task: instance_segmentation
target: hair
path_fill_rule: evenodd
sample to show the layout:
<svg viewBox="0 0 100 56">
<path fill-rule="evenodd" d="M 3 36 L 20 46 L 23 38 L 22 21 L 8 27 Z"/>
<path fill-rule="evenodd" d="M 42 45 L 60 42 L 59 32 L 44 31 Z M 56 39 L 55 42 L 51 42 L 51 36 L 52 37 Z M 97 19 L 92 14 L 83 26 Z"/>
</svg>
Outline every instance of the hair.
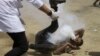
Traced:
<svg viewBox="0 0 100 56">
<path fill-rule="evenodd" d="M 82 46 L 84 41 L 83 40 L 82 38 L 80 43 L 76 43 L 76 46 Z"/>
</svg>

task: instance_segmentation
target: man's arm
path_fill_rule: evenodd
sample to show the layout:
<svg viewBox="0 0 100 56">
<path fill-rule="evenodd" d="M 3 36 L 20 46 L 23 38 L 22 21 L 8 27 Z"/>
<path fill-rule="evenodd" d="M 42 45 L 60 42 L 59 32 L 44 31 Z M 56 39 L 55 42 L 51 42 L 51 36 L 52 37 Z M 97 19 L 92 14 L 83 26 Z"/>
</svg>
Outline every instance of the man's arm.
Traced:
<svg viewBox="0 0 100 56">
<path fill-rule="evenodd" d="M 46 5 L 47 4 L 45 4 L 40 0 L 29 0 L 29 2 L 30 2 L 36 7 L 45 13 L 53 19 L 51 20 L 54 20 L 58 18 L 58 16 L 51 11 Z"/>
<path fill-rule="evenodd" d="M 45 13 L 49 16 L 53 13 L 52 12 L 44 3 L 39 9 Z"/>
<path fill-rule="evenodd" d="M 54 50 L 53 54 L 58 54 L 56 55 L 60 54 L 65 53 L 65 52 L 66 47 L 67 49 L 71 47 L 70 46 L 71 44 L 67 42 L 68 43 L 63 43 L 63 44 L 58 46 L 56 49 L 57 50 Z M 66 50 L 68 52 L 72 51 L 70 50 Z"/>
</svg>

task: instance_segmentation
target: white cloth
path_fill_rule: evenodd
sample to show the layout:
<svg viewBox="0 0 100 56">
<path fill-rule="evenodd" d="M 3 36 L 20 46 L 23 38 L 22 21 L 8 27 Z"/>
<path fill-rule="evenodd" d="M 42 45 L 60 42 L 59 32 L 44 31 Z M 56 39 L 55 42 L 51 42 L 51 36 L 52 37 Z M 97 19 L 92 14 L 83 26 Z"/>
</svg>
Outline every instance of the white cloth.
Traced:
<svg viewBox="0 0 100 56">
<path fill-rule="evenodd" d="M 48 40 L 49 42 L 55 44 L 53 45 L 58 45 L 64 42 L 69 42 L 71 38 L 72 39 L 76 39 L 74 32 L 71 27 L 67 25 L 63 25 L 63 26 L 58 28 L 53 34 L 49 34 L 49 36 L 50 36 Z"/>
<path fill-rule="evenodd" d="M 20 8 L 22 7 L 21 0 L 0 0 L 0 29 L 5 32 L 20 32 L 25 31 L 25 29 L 23 25 L 20 20 L 20 16 L 19 9 Z M 33 3 L 32 4 L 38 8 L 42 6 L 43 4 L 44 3 L 40 0 L 30 0 L 28 1 Z"/>
<path fill-rule="evenodd" d="M 44 3 L 40 0 L 27 0 L 35 6 L 35 7 L 40 8 L 43 4 Z"/>
</svg>

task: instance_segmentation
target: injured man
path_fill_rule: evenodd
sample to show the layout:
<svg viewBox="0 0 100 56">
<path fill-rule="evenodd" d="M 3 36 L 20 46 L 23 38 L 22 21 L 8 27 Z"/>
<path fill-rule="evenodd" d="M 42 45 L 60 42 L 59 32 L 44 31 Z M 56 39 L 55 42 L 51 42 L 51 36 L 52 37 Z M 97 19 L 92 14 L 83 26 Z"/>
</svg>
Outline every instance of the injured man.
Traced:
<svg viewBox="0 0 100 56">
<path fill-rule="evenodd" d="M 63 25 L 62 27 L 59 27 L 58 22 L 58 20 L 54 20 L 56 21 L 52 21 L 50 26 L 37 33 L 35 39 L 35 44 L 30 44 L 30 48 L 36 50 L 38 52 L 43 53 L 41 54 L 46 54 L 51 53 L 59 55 L 58 54 L 66 53 L 64 52 L 70 53 L 71 51 L 72 50 L 81 48 L 80 47 L 83 43 L 83 39 L 82 38 L 84 33 L 84 29 L 79 29 L 75 31 L 73 31 L 71 27 L 67 25 Z"/>
</svg>

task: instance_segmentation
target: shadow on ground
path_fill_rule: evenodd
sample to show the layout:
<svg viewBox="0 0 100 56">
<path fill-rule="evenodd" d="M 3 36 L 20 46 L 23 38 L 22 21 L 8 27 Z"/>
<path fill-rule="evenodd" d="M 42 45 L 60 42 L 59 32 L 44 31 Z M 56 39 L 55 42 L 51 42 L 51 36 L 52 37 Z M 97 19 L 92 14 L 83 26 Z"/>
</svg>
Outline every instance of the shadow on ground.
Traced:
<svg viewBox="0 0 100 56">
<path fill-rule="evenodd" d="M 100 52 L 89 52 L 89 55 L 92 56 L 100 56 Z"/>
<path fill-rule="evenodd" d="M 29 55 L 38 56 L 52 56 L 52 54 L 41 54 L 37 52 L 28 52 Z"/>
</svg>

